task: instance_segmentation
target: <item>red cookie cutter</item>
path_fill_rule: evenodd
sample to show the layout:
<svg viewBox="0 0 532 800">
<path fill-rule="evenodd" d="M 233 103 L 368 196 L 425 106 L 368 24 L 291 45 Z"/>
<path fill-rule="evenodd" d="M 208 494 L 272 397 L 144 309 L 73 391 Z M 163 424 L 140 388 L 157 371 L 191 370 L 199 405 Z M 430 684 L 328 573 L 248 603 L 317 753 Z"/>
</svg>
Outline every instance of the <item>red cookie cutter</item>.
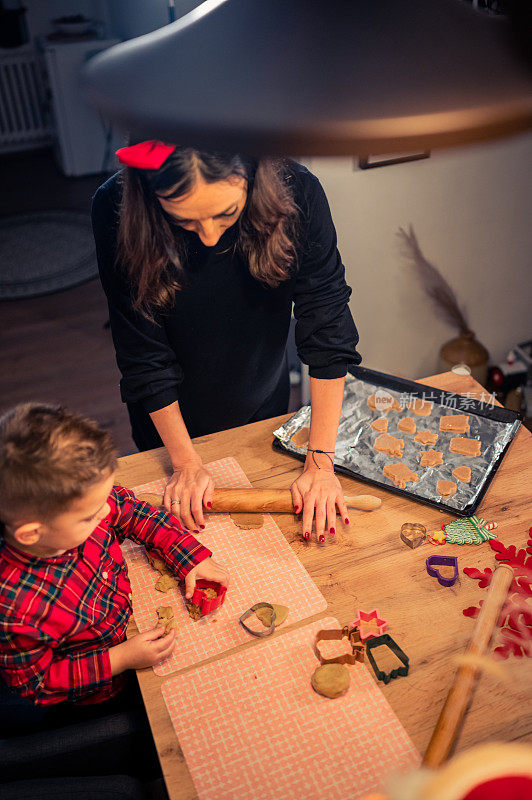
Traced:
<svg viewBox="0 0 532 800">
<path fill-rule="evenodd" d="M 226 594 L 227 588 L 219 583 L 204 579 L 197 579 L 191 602 L 195 605 L 199 606 L 202 615 L 206 615 L 218 609 L 224 602 Z M 215 590 L 218 594 L 213 598 L 207 598 L 203 590 L 209 588 Z"/>
</svg>

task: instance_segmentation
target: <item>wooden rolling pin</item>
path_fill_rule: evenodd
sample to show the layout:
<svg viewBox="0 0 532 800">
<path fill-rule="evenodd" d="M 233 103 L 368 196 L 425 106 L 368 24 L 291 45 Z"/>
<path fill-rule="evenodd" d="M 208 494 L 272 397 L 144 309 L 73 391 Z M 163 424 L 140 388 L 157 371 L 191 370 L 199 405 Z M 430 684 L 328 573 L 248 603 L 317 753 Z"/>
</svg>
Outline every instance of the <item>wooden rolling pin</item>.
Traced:
<svg viewBox="0 0 532 800">
<path fill-rule="evenodd" d="M 230 489 L 216 488 L 214 492 L 211 512 L 254 512 L 293 513 L 292 493 L 288 490 L 250 488 L 246 489 L 238 488 Z M 381 499 L 372 495 L 349 495 L 344 495 L 346 505 L 351 508 L 367 511 L 378 509 L 381 505 Z M 137 498 L 156 506 L 160 506 L 163 502 L 163 494 L 139 493 Z"/>
<path fill-rule="evenodd" d="M 456 739 L 466 712 L 479 671 L 477 667 L 469 664 L 459 667 L 446 699 L 423 760 L 423 766 L 436 770 L 448 757 Z M 513 568 L 506 564 L 500 564 L 495 571 L 486 600 L 482 606 L 471 641 L 466 651 L 467 655 L 482 656 L 487 649 L 504 603 L 514 574 Z"/>
</svg>

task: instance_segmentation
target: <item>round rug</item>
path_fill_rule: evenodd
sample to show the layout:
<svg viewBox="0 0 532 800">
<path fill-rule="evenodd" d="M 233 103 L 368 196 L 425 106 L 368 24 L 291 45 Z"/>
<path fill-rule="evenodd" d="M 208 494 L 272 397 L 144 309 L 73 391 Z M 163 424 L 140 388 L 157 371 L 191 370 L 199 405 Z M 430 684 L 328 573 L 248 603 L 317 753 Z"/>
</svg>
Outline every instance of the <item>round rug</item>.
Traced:
<svg viewBox="0 0 532 800">
<path fill-rule="evenodd" d="M 0 218 L 0 298 L 9 299 L 35 296 L 50 293 L 71 287 L 95 277 L 98 273 L 90 216 L 86 213 L 61 210 L 30 212 Z"/>
</svg>

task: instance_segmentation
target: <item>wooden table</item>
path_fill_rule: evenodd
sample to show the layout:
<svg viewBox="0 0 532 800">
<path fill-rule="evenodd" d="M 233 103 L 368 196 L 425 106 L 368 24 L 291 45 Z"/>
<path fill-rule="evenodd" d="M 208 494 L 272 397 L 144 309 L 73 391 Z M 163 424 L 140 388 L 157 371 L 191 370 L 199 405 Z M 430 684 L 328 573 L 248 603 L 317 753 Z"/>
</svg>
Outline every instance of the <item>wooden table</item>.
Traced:
<svg viewBox="0 0 532 800">
<path fill-rule="evenodd" d="M 464 566 L 494 566 L 494 554 L 488 545 L 434 548 L 429 545 L 411 551 L 398 538 L 403 521 L 421 521 L 430 532 L 452 518 L 442 512 L 371 487 L 384 500 L 380 510 L 368 513 L 351 510 L 348 529 L 338 522 L 336 538 L 319 547 L 314 539 L 309 543 L 301 537 L 301 524 L 291 515 L 274 515 L 275 521 L 329 603 L 327 611 L 312 617 L 334 616 L 344 625 L 352 620 L 357 606 L 367 610 L 377 607 L 389 622 L 389 630 L 411 659 L 410 676 L 379 685 L 420 752 L 424 753 L 454 673 L 456 656 L 464 651 L 475 623 L 461 614 L 463 608 L 476 604 L 487 592 L 461 573 L 460 582 L 446 589 L 426 575 L 425 560 L 429 554 L 458 554 L 460 571 Z M 532 740 L 532 716 L 530 700 L 532 688 L 532 661 L 513 658 L 502 663 L 510 680 L 504 684 L 487 675 L 480 678 L 458 745 L 458 750 L 486 740 Z M 288 415 L 197 438 L 195 443 L 204 463 L 228 456 L 236 458 L 254 487 L 288 488 L 301 469 L 301 463 L 290 456 L 272 449 L 272 432 L 287 419 Z M 532 484 L 532 435 L 521 427 L 479 509 L 482 517 L 499 522 L 498 537 L 503 543 L 523 546 L 532 522 L 530 491 Z M 138 678 L 171 800 L 191 800 L 197 796 L 159 689 L 166 678 L 156 677 L 151 668 L 138 671 Z M 170 463 L 164 448 L 121 458 L 117 482 L 130 487 L 170 474 Z M 459 393 L 486 392 L 472 378 L 446 373 L 421 380 L 431 386 Z M 368 492 L 367 484 L 340 476 L 345 491 Z M 237 647 L 233 652 L 256 645 L 254 641 Z"/>
</svg>

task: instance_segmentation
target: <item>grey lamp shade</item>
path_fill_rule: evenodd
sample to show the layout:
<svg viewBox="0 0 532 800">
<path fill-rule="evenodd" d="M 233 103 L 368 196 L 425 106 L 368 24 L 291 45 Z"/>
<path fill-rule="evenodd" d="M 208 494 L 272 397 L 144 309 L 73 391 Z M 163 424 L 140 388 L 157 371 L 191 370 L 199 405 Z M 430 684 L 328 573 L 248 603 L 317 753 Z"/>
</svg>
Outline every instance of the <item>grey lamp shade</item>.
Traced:
<svg viewBox="0 0 532 800">
<path fill-rule="evenodd" d="M 517 133 L 532 126 L 532 74 L 507 19 L 483 14 L 457 0 L 209 0 L 183 18 L 157 31 L 113 47 L 92 59 L 87 66 L 85 79 L 90 99 L 113 124 L 135 136 L 206 148 L 262 155 L 369 155 L 453 145 Z"/>
</svg>

